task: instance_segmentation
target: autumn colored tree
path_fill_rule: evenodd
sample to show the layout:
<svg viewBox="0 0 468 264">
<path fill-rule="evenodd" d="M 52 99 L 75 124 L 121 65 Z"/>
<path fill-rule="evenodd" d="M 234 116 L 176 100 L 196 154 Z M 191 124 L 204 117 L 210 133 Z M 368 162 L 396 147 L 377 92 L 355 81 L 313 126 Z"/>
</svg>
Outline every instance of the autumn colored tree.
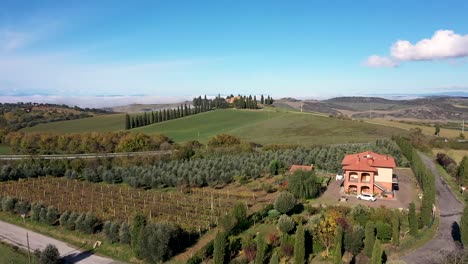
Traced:
<svg viewBox="0 0 468 264">
<path fill-rule="evenodd" d="M 316 238 L 323 244 L 326 249 L 326 256 L 329 256 L 329 250 L 330 248 L 333 244 L 335 236 L 335 232 L 337 225 L 336 219 L 335 219 L 330 215 L 325 215 L 320 221 L 313 226 L 314 238 Z"/>
</svg>

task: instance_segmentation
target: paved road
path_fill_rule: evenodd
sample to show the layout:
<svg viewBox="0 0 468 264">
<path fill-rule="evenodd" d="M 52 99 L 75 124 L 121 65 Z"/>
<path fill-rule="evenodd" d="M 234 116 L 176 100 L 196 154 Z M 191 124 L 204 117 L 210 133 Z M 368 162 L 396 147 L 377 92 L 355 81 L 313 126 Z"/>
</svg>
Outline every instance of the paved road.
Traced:
<svg viewBox="0 0 468 264">
<path fill-rule="evenodd" d="M 434 238 L 420 248 L 402 258 L 407 263 L 423 264 L 440 263 L 443 257 L 458 248 L 452 234 L 454 222 L 459 225 L 464 206 L 456 197 L 450 188 L 439 174 L 433 162 L 427 156 L 419 154 L 430 171 L 434 174 L 437 193 L 437 205 L 440 210 L 440 221 L 439 228 Z"/>
<path fill-rule="evenodd" d="M 5 242 L 22 248 L 27 249 L 26 231 L 29 235 L 29 241 L 31 252 L 35 249 L 44 249 L 47 244 L 54 244 L 58 249 L 63 259 L 68 263 L 91 264 L 102 264 L 121 263 L 110 259 L 95 255 L 89 252 L 85 252 L 79 249 L 73 247 L 63 242 L 37 233 L 2 221 L 0 221 L 0 240 Z"/>
<path fill-rule="evenodd" d="M 0 160 L 19 160 L 35 158 L 38 159 L 79 159 L 77 158 L 84 159 L 102 158 L 115 157 L 120 157 L 143 156 L 152 156 L 165 155 L 169 155 L 173 152 L 170 150 L 165 151 L 155 151 L 133 152 L 111 153 L 100 153 L 78 154 L 65 154 L 43 155 L 0 155 Z"/>
</svg>

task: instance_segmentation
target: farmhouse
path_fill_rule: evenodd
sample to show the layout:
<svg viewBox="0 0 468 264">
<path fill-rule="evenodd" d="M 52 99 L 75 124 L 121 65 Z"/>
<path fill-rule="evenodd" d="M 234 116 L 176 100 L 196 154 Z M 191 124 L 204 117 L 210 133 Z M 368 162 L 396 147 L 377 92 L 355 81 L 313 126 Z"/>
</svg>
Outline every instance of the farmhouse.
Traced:
<svg viewBox="0 0 468 264">
<path fill-rule="evenodd" d="M 393 185 L 394 181 L 393 176 L 393 170 L 396 166 L 394 158 L 388 155 L 382 155 L 369 151 L 345 156 L 342 162 L 342 167 L 345 175 L 344 184 L 344 188 L 345 192 L 354 194 L 361 193 L 373 194 L 380 193 L 384 196 L 389 197 L 393 197 Z"/>
<path fill-rule="evenodd" d="M 308 171 L 312 171 L 313 170 L 313 166 L 312 164 L 310 165 L 292 165 L 288 172 L 291 174 L 298 170 Z"/>
</svg>

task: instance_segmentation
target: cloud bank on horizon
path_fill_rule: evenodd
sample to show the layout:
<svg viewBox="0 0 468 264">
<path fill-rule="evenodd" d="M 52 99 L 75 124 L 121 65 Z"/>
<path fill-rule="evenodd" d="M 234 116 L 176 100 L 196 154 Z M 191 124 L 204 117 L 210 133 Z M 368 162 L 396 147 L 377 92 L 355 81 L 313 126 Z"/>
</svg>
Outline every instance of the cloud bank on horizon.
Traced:
<svg viewBox="0 0 468 264">
<path fill-rule="evenodd" d="M 451 30 L 438 30 L 433 34 L 432 38 L 420 40 L 415 45 L 406 40 L 398 40 L 390 47 L 390 57 L 385 57 L 377 55 L 372 55 L 366 60 L 365 64 L 370 67 L 397 67 L 401 62 L 418 61 L 423 61 L 440 60 L 467 57 L 468 55 L 468 35 L 460 35 Z"/>
</svg>

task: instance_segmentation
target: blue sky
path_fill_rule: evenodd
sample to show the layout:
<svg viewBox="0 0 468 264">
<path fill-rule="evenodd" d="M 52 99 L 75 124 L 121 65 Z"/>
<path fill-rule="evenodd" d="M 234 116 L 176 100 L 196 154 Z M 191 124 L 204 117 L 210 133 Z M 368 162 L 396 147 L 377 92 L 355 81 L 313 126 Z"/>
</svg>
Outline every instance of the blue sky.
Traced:
<svg viewBox="0 0 468 264">
<path fill-rule="evenodd" d="M 468 90 L 468 1 L 211 1 L 3 1 L 0 6 L 0 96 L 38 95 L 75 96 L 146 95 L 168 97 L 182 97 L 203 94 L 270 94 L 276 97 L 323 97 L 339 95 L 422 93 Z"/>
</svg>

